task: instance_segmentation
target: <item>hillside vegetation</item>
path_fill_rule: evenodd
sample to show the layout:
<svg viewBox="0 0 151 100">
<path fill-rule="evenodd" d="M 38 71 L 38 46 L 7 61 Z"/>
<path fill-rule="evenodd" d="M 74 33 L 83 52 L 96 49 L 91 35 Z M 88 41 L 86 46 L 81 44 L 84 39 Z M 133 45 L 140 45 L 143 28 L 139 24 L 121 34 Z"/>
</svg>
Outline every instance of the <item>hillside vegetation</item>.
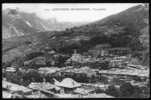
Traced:
<svg viewBox="0 0 151 100">
<path fill-rule="evenodd" d="M 53 49 L 57 51 L 58 52 L 65 54 L 69 54 L 73 53 L 73 50 L 76 49 L 81 53 L 85 52 L 99 44 L 110 44 L 112 48 L 117 47 L 126 48 L 130 48 L 132 52 L 132 56 L 136 57 L 140 60 L 142 64 L 149 65 L 149 33 L 148 28 L 149 30 L 149 25 L 147 24 L 149 17 L 149 9 L 141 5 L 140 5 L 133 7 L 126 10 L 117 14 L 109 16 L 99 21 L 98 21 L 79 27 L 70 28 L 63 31 L 58 32 L 58 31 L 49 32 L 49 31 L 34 33 L 31 35 L 23 36 L 24 40 L 21 40 L 22 37 L 17 38 L 13 40 L 6 39 L 4 43 L 3 41 L 3 50 L 9 52 L 13 49 L 8 49 L 8 48 L 14 48 L 13 47 L 21 52 L 21 54 L 26 54 L 25 51 L 29 52 L 40 52 L 46 48 Z M 30 49 L 29 51 L 25 49 Z M 5 49 L 4 50 L 5 46 L 7 49 Z M 17 44 L 15 43 L 18 42 Z M 16 45 L 18 46 L 13 46 Z"/>
</svg>

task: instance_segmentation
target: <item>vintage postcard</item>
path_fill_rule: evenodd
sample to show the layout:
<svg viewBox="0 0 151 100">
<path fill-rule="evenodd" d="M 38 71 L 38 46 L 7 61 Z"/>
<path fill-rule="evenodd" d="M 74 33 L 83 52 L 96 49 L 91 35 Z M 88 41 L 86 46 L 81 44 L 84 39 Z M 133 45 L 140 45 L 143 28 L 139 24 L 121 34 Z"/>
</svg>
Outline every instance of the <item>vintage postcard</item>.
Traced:
<svg viewBox="0 0 151 100">
<path fill-rule="evenodd" d="M 2 76 L 2 98 L 150 98 L 150 85 L 149 70 L 150 66 L 149 61 L 149 19 L 149 3 L 3 3 L 2 6 Z"/>
</svg>

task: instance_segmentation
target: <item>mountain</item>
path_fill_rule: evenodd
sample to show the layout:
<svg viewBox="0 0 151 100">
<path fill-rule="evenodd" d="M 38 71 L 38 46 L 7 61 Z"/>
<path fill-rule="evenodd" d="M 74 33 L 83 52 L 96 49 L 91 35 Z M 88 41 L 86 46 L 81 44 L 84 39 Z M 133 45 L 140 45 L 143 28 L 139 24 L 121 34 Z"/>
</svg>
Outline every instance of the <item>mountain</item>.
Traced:
<svg viewBox="0 0 151 100">
<path fill-rule="evenodd" d="M 146 65 L 149 65 L 149 23 L 149 7 L 147 6 L 142 5 L 138 5 L 133 7 L 132 7 L 125 10 L 117 14 L 112 15 L 105 18 L 89 24 L 78 27 L 75 27 L 62 32 L 62 34 L 59 39 L 59 41 L 61 41 L 60 52 L 67 52 L 65 53 L 73 52 L 73 49 L 77 49 L 79 53 L 80 52 L 87 52 L 88 50 L 93 48 L 98 45 L 103 44 L 108 44 L 113 48 L 129 48 L 131 51 L 133 57 L 137 57 L 140 61 L 142 63 Z M 66 39 L 64 40 L 60 40 L 64 38 Z"/>
<path fill-rule="evenodd" d="M 4 55 L 8 57 L 3 56 L 6 61 L 11 58 L 11 56 L 10 58 L 12 52 L 19 53 L 17 57 L 19 56 L 28 54 L 32 52 L 43 52 L 41 51 L 46 49 L 44 48 L 49 48 L 49 51 L 53 49 L 60 53 L 69 54 L 73 53 L 73 50 L 76 49 L 81 53 L 86 52 L 91 49 L 101 44 L 108 44 L 113 48 L 121 47 L 122 48 L 128 48 L 132 51 L 132 55 L 139 58 L 141 63 L 147 65 L 149 65 L 149 31 L 149 24 L 147 24 L 149 17 L 149 8 L 145 6 L 141 5 L 137 5 L 139 6 L 132 7 L 128 9 L 117 14 L 112 15 L 105 18 L 92 23 L 86 25 L 69 28 L 63 31 L 49 31 L 34 33 L 31 35 L 9 40 L 4 40 L 6 41 L 2 44 L 6 44 L 5 49 L 2 50 L 5 51 Z M 20 42 L 18 41 L 22 41 L 22 43 L 17 45 L 15 44 Z M 17 54 L 12 56 L 12 60 L 17 55 Z M 23 37 L 24 41 L 21 39 Z M 14 49 L 9 49 L 11 47 Z M 144 61 L 142 60 L 145 59 Z"/>
<path fill-rule="evenodd" d="M 82 25 L 84 23 L 76 23 L 62 22 L 62 23 L 57 21 L 55 18 L 49 19 L 47 20 L 39 18 L 35 13 L 30 13 L 22 12 L 16 9 L 6 9 L 2 11 L 2 27 L 3 39 L 12 38 L 10 37 L 18 36 L 27 35 L 29 34 L 38 32 L 43 31 L 59 31 L 67 29 L 65 28 L 70 28 L 76 26 Z"/>
<path fill-rule="evenodd" d="M 149 33 L 148 24 L 146 24 L 146 22 L 149 18 L 149 9 L 142 5 L 138 5 L 138 6 L 133 7 L 126 10 L 117 14 L 113 15 L 110 16 L 103 19 L 86 25 L 79 27 L 69 29 L 64 32 L 64 36 L 77 39 L 75 38 L 79 37 L 80 38 L 79 41 L 85 38 L 87 38 L 90 40 L 84 45 L 85 47 L 88 43 L 89 47 L 91 47 L 90 45 L 94 46 L 98 44 L 106 43 L 111 44 L 112 47 L 128 47 L 135 51 L 136 50 L 140 50 L 142 47 L 140 39 L 142 39 L 148 41 L 149 41 L 149 37 L 148 39 Z M 149 42 L 146 42 L 146 44 L 144 44 L 144 46 L 149 44 Z M 143 35 L 144 38 L 139 38 Z M 88 49 L 90 48 L 85 48 Z"/>
</svg>

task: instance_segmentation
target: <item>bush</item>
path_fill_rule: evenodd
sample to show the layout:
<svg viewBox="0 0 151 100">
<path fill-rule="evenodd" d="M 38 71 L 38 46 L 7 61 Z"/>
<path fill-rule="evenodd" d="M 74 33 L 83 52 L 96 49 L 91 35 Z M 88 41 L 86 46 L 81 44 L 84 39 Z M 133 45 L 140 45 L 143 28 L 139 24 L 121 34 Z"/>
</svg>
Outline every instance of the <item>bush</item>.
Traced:
<svg viewBox="0 0 151 100">
<path fill-rule="evenodd" d="M 22 81 L 23 77 L 23 73 L 19 72 L 13 73 L 8 72 L 8 74 L 6 71 L 5 75 L 6 79 L 11 82 L 14 83 L 18 84 L 22 84 L 22 83 L 23 79 Z"/>
<path fill-rule="evenodd" d="M 133 86 L 129 83 L 123 83 L 120 87 L 120 97 L 130 97 L 134 94 L 135 90 L 134 92 L 134 86 Z"/>
<path fill-rule="evenodd" d="M 117 88 L 113 85 L 110 85 L 106 91 L 107 94 L 117 97 L 119 97 L 119 92 Z"/>
<path fill-rule="evenodd" d="M 31 82 L 35 81 L 38 82 L 42 82 L 43 80 L 43 78 L 41 74 L 39 73 L 37 73 L 39 72 L 33 69 L 31 69 L 26 73 L 27 74 L 23 76 L 25 77 L 23 77 L 25 81 L 30 81 Z"/>
</svg>

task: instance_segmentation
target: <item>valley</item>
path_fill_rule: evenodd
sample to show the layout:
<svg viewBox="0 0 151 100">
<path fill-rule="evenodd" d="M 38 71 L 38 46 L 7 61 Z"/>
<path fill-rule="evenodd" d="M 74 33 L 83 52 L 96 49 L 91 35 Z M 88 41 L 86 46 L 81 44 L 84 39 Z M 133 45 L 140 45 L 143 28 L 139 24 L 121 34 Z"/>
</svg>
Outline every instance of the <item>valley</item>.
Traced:
<svg viewBox="0 0 151 100">
<path fill-rule="evenodd" d="M 91 23 L 86 24 L 69 25 L 64 23 L 60 24 L 56 22 L 55 24 L 47 23 L 36 17 L 32 14 L 28 14 L 19 12 L 20 20 L 16 17 L 14 17 L 18 19 L 12 24 L 7 24 L 12 21 L 12 15 L 6 16 L 3 23 L 7 31 L 3 30 L 3 34 L 11 34 L 2 40 L 2 75 L 3 81 L 2 87 L 3 97 L 6 98 L 150 98 L 150 80 L 149 73 L 150 75 L 149 54 L 149 25 L 146 21 L 149 17 L 149 8 L 141 5 L 138 5 L 125 10 L 117 14 L 109 16 L 101 20 Z M 11 30 L 17 30 L 15 33 L 16 34 L 24 33 L 21 35 L 10 36 L 14 33 L 8 32 L 10 31 L 8 27 L 12 27 L 16 27 Z M 51 24 L 50 26 L 48 25 L 47 29 L 42 26 L 38 23 L 39 21 L 44 24 Z M 28 22 L 22 20 L 22 19 L 30 21 Z M 34 28 L 30 27 L 34 25 Z M 11 13 L 16 13 L 15 11 Z M 10 20 L 10 22 L 6 22 Z M 29 22 L 34 21 L 36 22 Z"/>
</svg>

